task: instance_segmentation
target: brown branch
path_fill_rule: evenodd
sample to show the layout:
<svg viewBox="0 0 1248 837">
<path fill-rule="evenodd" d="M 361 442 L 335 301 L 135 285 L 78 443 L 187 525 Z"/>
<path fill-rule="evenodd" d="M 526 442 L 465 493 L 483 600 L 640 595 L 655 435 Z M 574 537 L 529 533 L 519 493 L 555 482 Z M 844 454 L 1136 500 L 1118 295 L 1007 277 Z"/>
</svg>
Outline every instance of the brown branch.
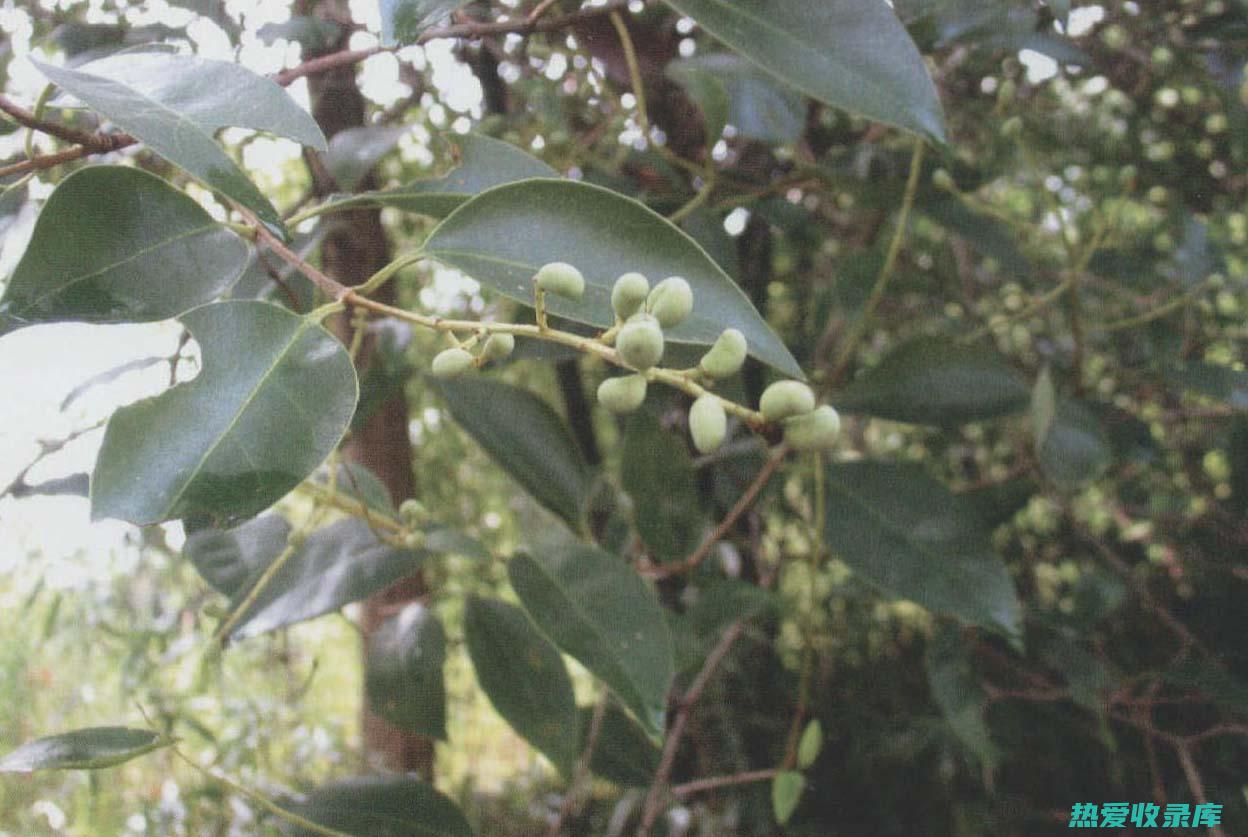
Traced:
<svg viewBox="0 0 1248 837">
<path fill-rule="evenodd" d="M 705 778 L 674 786 L 670 790 L 674 796 L 681 798 L 721 788 L 772 780 L 779 771 L 773 768 L 746 772 L 725 776 Z"/>
<path fill-rule="evenodd" d="M 54 122 L 36 117 L 34 113 L 23 108 L 0 94 L 0 110 L 7 114 L 23 126 L 74 144 L 85 146 L 94 152 L 103 153 L 133 142 L 133 139 L 123 134 L 105 134 L 77 129 Z"/>
<path fill-rule="evenodd" d="M 84 146 L 75 146 L 63 151 L 51 154 L 38 156 L 0 168 L 0 178 L 32 172 L 46 169 L 99 152 L 94 151 Z"/>
</svg>

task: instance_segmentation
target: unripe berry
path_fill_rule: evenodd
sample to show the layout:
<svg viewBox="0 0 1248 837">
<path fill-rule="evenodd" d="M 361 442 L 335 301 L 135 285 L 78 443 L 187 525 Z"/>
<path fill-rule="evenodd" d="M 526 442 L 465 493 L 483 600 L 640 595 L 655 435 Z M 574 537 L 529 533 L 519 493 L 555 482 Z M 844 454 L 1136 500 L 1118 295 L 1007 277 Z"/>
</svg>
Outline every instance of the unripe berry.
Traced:
<svg viewBox="0 0 1248 837">
<path fill-rule="evenodd" d="M 841 424 L 838 412 L 830 405 L 821 405 L 813 411 L 784 420 L 784 441 L 795 450 L 803 451 L 828 449 L 832 447 L 839 435 Z"/>
<path fill-rule="evenodd" d="M 688 317 L 692 309 L 693 299 L 691 288 L 686 280 L 680 277 L 669 277 L 658 284 L 650 292 L 646 301 L 646 310 L 655 317 L 663 328 L 674 327 Z"/>
<path fill-rule="evenodd" d="M 598 387 L 597 396 L 600 403 L 610 412 L 620 414 L 632 412 L 639 408 L 644 401 L 647 389 L 647 382 L 644 375 L 635 374 L 605 379 Z"/>
<path fill-rule="evenodd" d="M 689 413 L 689 427 L 695 448 L 701 453 L 706 454 L 712 452 L 722 444 L 727 432 L 727 417 L 719 397 L 710 394 L 704 394 L 694 401 Z"/>
<path fill-rule="evenodd" d="M 580 299 L 584 292 L 585 281 L 580 271 L 572 265 L 561 262 L 551 262 L 540 268 L 535 276 L 537 287 L 549 293 L 575 300 Z"/>
<path fill-rule="evenodd" d="M 742 332 L 732 327 L 723 331 L 710 349 L 699 362 L 699 369 L 709 377 L 721 379 L 729 377 L 737 373 L 743 365 L 747 354 L 747 342 Z"/>
<path fill-rule="evenodd" d="M 947 169 L 939 168 L 932 173 L 932 185 L 938 189 L 950 191 L 956 189 L 956 184 L 953 177 Z"/>
<path fill-rule="evenodd" d="M 621 358 L 626 365 L 639 371 L 643 371 L 656 365 L 662 357 L 664 350 L 664 338 L 659 323 L 655 317 L 645 313 L 633 315 L 621 328 L 616 340 L 616 348 Z"/>
<path fill-rule="evenodd" d="M 773 383 L 764 390 L 760 400 L 760 411 L 766 421 L 777 421 L 811 412 L 815 407 L 815 397 L 813 391 L 804 383 L 792 379 Z"/>
<path fill-rule="evenodd" d="M 1004 121 L 1001 125 L 999 129 L 1001 136 L 1008 139 L 1014 139 L 1021 135 L 1023 128 L 1023 124 L 1021 118 L 1017 116 L 1012 116 Z"/>
<path fill-rule="evenodd" d="M 454 347 L 439 352 L 434 358 L 431 365 L 432 374 L 436 377 L 446 379 L 457 377 L 473 367 L 476 359 L 465 349 Z"/>
<path fill-rule="evenodd" d="M 427 539 L 425 533 L 421 531 L 413 531 L 405 535 L 403 539 L 403 544 L 406 549 L 413 550 L 418 550 L 424 547 Z"/>
<path fill-rule="evenodd" d="M 507 357 L 514 351 L 515 343 L 514 335 L 503 333 L 497 333 L 489 336 L 482 349 L 481 356 L 487 360 L 495 360 Z"/>
<path fill-rule="evenodd" d="M 645 276 L 636 272 L 629 272 L 620 276 L 614 284 L 611 296 L 612 307 L 617 317 L 621 320 L 626 320 L 642 308 L 650 291 L 649 283 Z"/>
<path fill-rule="evenodd" d="M 422 523 L 427 519 L 428 515 L 427 509 L 420 501 L 413 498 L 408 498 L 403 501 L 399 508 L 399 516 L 404 525 L 410 528 L 414 528 Z"/>
</svg>

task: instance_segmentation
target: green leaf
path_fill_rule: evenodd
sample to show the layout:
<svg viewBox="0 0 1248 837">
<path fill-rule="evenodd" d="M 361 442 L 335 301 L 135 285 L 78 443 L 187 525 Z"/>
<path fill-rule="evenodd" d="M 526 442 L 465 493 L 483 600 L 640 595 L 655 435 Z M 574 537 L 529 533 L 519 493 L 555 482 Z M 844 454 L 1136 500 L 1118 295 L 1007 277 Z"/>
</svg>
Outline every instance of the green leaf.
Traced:
<svg viewBox="0 0 1248 837">
<path fill-rule="evenodd" d="M 1032 415 L 1035 454 L 1045 475 L 1059 487 L 1068 490 L 1074 489 L 1100 476 L 1109 465 L 1112 457 L 1109 440 L 1097 416 L 1081 402 L 1059 398 L 1046 369 L 1039 378 L 1033 392 Z"/>
<path fill-rule="evenodd" d="M 156 397 L 118 410 L 109 421 L 91 482 L 93 519 L 113 517 L 144 525 L 201 513 L 227 523 L 257 514 L 295 487 L 326 458 L 343 436 L 356 404 L 357 382 L 351 359 L 342 344 L 315 322 L 263 302 L 237 301 L 211 304 L 194 309 L 179 319 L 200 345 L 203 369 L 197 377 Z"/>
<path fill-rule="evenodd" d="M 318 787 L 301 803 L 283 806 L 294 813 L 324 827 L 338 830 L 357 837 L 472 837 L 473 832 L 459 809 L 451 800 L 420 780 L 406 776 L 368 776 L 336 781 Z M 318 832 L 283 823 L 283 832 L 294 837 L 314 837 Z"/>
<path fill-rule="evenodd" d="M 237 64 L 166 53 L 122 53 L 70 69 L 34 62 L 43 74 L 59 86 L 164 157 L 204 183 L 243 204 L 276 230 L 282 230 L 280 218 L 270 202 L 212 138 L 221 127 L 232 126 L 270 132 L 325 151 L 326 141 L 311 116 L 273 82 Z"/>
<path fill-rule="evenodd" d="M 469 134 L 453 139 L 453 153 L 458 165 L 444 176 L 412 181 L 399 187 L 333 198 L 326 204 L 336 209 L 357 206 L 386 206 L 439 219 L 448 215 L 474 195 L 494 186 L 529 178 L 556 178 L 559 174 L 543 162 L 511 144 L 483 135 Z"/>
<path fill-rule="evenodd" d="M 422 34 L 441 19 L 448 17 L 451 12 L 467 4 L 468 0 L 380 0 L 380 7 L 383 44 L 391 46 L 398 44 L 409 44 L 416 43 Z"/>
<path fill-rule="evenodd" d="M 973 211 L 960 198 L 948 195 L 925 196 L 916 208 L 932 219 L 963 239 L 973 248 L 981 254 L 995 259 L 1004 271 L 1018 277 L 1028 277 L 1032 271 L 1031 263 L 1019 248 L 1018 237 L 1008 225 L 989 215 Z"/>
<path fill-rule="evenodd" d="M 565 776 L 569 776 L 578 753 L 578 717 L 571 682 L 560 654 L 537 630 L 520 608 L 498 600 L 469 596 L 465 609 L 464 622 L 466 644 L 480 685 L 499 714 L 526 740 L 545 755 Z"/>
<path fill-rule="evenodd" d="M 1197 361 L 1188 361 L 1169 365 L 1165 370 L 1166 376 L 1185 389 L 1203 396 L 1217 400 L 1237 409 L 1248 409 L 1248 372 L 1223 365 Z"/>
<path fill-rule="evenodd" d="M 774 593 L 737 579 L 720 578 L 698 587 L 696 597 L 683 613 L 669 616 L 676 653 L 678 669 L 683 672 L 695 670 L 703 664 L 706 656 L 721 638 L 725 630 L 738 620 L 748 620 L 775 609 L 779 603 Z"/>
<path fill-rule="evenodd" d="M 417 571 L 425 554 L 396 547 L 381 541 L 361 518 L 348 518 L 316 531 L 289 557 L 264 585 L 254 603 L 248 607 L 231 631 L 230 639 L 240 640 L 331 613 L 350 603 L 362 600 Z M 283 543 L 277 554 L 243 553 L 247 565 L 260 568 L 232 594 L 231 608 L 238 607 L 285 548 Z M 267 537 L 258 545 L 271 548 L 273 540 Z"/>
<path fill-rule="evenodd" d="M 684 87 L 702 111 L 707 123 L 707 143 L 712 146 L 719 138 L 725 124 L 731 124 L 740 136 L 775 144 L 791 143 L 801 136 L 805 126 L 806 106 L 803 97 L 787 85 L 777 84 L 773 78 L 760 71 L 756 65 L 735 54 L 722 52 L 701 55 L 671 63 L 667 69 L 667 74 Z"/>
<path fill-rule="evenodd" d="M 183 557 L 189 560 L 198 572 L 213 588 L 232 598 L 245 591 L 248 581 L 257 575 L 285 548 L 290 531 L 290 524 L 278 514 L 268 514 L 256 518 L 230 530 L 211 528 L 202 529 L 188 535 L 183 547 Z"/>
<path fill-rule="evenodd" d="M 933 611 L 947 613 L 963 621 L 1018 636 L 1022 614 L 1008 571 L 991 545 L 987 531 L 972 510 L 917 465 L 861 462 L 828 467 L 825 538 L 837 555 L 859 575 L 890 595 L 909 599 Z"/>
<path fill-rule="evenodd" d="M 37 220 L 30 242 L 0 299 L 0 332 L 24 325 L 43 322 L 72 321 L 106 323 L 155 321 L 175 316 L 224 293 L 243 270 L 248 254 L 246 245 L 233 233 L 219 224 L 192 199 L 155 176 L 131 167 L 93 166 L 72 173 L 55 189 Z"/>
<path fill-rule="evenodd" d="M 379 625 L 367 638 L 365 682 L 367 695 L 373 711 L 399 728 L 446 740 L 446 697 L 443 670 L 446 655 L 444 630 L 438 619 L 421 603 L 411 603 Z"/>
<path fill-rule="evenodd" d="M 630 716 L 613 703 L 609 703 L 605 709 L 590 762 L 590 772 L 623 787 L 648 787 L 651 783 L 661 757 L 660 750 Z M 580 710 L 582 746 L 587 736 L 594 711 L 591 706 Z"/>
<path fill-rule="evenodd" d="M 446 403 L 455 419 L 490 455 L 540 503 L 564 519 L 574 528 L 578 528 L 593 479 L 592 471 L 585 462 L 566 422 L 544 401 L 529 391 L 487 378 L 467 377 L 447 382 L 430 382 Z"/>
<path fill-rule="evenodd" d="M 284 22 L 264 24 L 257 32 L 257 37 L 268 46 L 278 39 L 283 39 L 301 44 L 306 54 L 317 54 L 329 50 L 337 44 L 342 36 L 343 28 L 333 21 L 310 16 L 294 15 Z"/>
<path fill-rule="evenodd" d="M 700 492 L 687 446 L 673 434 L 664 430 L 652 414 L 639 410 L 628 421 L 622 444 L 620 474 L 623 487 L 633 500 L 635 525 L 651 554 L 660 562 L 678 561 L 691 554 L 701 541 L 705 524 Z"/>
<path fill-rule="evenodd" d="M 1025 379 L 993 351 L 939 337 L 921 337 L 902 344 L 892 350 L 874 367 L 868 370 L 832 399 L 833 403 L 844 412 L 861 413 L 897 421 L 947 426 L 1024 411 L 1029 403 L 1030 391 Z"/>
<path fill-rule="evenodd" d="M 470 200 L 438 224 L 425 243 L 425 253 L 441 262 L 460 269 L 493 290 L 531 306 L 533 302 L 533 276 L 541 265 L 560 260 L 578 266 L 587 281 L 584 295 L 579 301 L 547 296 L 548 308 L 554 313 L 582 323 L 608 327 L 615 321 L 610 302 L 610 290 L 618 276 L 629 271 L 641 271 L 654 283 L 671 275 L 683 276 L 692 287 L 695 301 L 692 316 L 665 335 L 673 342 L 709 345 L 729 326 L 741 330 L 749 342 L 751 354 L 791 377 L 803 377 L 802 371 L 779 337 L 772 331 L 741 290 L 686 233 L 635 200 L 589 183 L 561 180 L 535 179 L 493 187 Z"/>
<path fill-rule="evenodd" d="M 794 771 L 781 771 L 775 775 L 772 782 L 771 793 L 773 813 L 778 824 L 783 825 L 790 819 L 800 801 L 805 787 L 806 781 L 802 774 Z"/>
<path fill-rule="evenodd" d="M 28 742 L 0 759 L 0 772 L 27 773 L 40 770 L 65 769 L 96 769 L 114 766 L 162 747 L 169 746 L 173 741 L 153 731 L 112 726 L 81 729 Z"/>
<path fill-rule="evenodd" d="M 399 139 L 409 129 L 401 126 L 360 126 L 341 131 L 331 138 L 324 162 L 340 188 L 352 192 L 378 162 L 395 147 Z"/>
<path fill-rule="evenodd" d="M 970 650 L 963 640 L 959 630 L 949 625 L 938 626 L 930 640 L 926 653 L 926 667 L 928 683 L 933 698 L 958 740 L 991 771 L 999 756 L 984 718 L 987 699 L 974 670 Z"/>
<path fill-rule="evenodd" d="M 823 735 L 821 723 L 817 718 L 807 724 L 799 740 L 797 752 L 797 764 L 800 769 L 804 770 L 810 767 L 818 757 L 823 747 Z"/>
<path fill-rule="evenodd" d="M 890 7 L 879 0 L 841 0 L 835 3 L 796 3 L 783 0 L 666 0 L 669 5 L 698 22 L 708 32 L 770 73 L 812 97 L 834 107 L 909 130 L 942 143 L 945 139 L 942 113 L 935 87 L 912 40 Z"/>
<path fill-rule="evenodd" d="M 673 641 L 656 595 L 621 558 L 593 547 L 571 543 L 541 547 L 534 555 L 519 552 L 508 567 L 510 582 L 533 621 L 558 647 L 600 678 L 653 736 L 661 734 L 664 724 L 667 694 L 674 678 Z"/>
</svg>

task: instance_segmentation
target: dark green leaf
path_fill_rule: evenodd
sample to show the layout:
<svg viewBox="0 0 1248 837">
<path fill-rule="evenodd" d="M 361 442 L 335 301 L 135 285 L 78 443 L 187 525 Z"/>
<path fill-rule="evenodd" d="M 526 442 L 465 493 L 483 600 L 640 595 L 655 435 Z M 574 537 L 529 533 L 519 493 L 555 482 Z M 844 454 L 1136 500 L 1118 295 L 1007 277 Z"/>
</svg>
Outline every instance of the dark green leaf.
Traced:
<svg viewBox="0 0 1248 837">
<path fill-rule="evenodd" d="M 898 421 L 938 425 L 952 425 L 994 417 L 1025 410 L 1029 402 L 1030 390 L 1024 378 L 993 351 L 938 337 L 924 337 L 909 341 L 893 349 L 874 367 L 866 371 L 832 400 L 843 412 L 862 413 Z"/>
<path fill-rule="evenodd" d="M 130 167 L 92 166 L 71 174 L 55 189 L 37 220 L 30 243 L 0 299 L 0 331 L 38 322 L 81 321 L 100 323 L 143 322 L 170 318 L 211 300 L 226 291 L 242 270 L 247 258 L 247 246 L 233 233 L 220 225 L 192 199 L 151 174 Z"/>
<path fill-rule="evenodd" d="M 782 0 L 667 0 L 668 4 L 693 19 L 719 40 L 802 92 L 825 103 L 879 121 L 905 128 L 943 143 L 944 139 L 943 117 L 936 91 L 915 45 L 891 8 L 879 0 L 842 0 L 836 3 L 795 3 Z"/>
<path fill-rule="evenodd" d="M 325 161 L 338 186 L 347 191 L 353 191 L 380 159 L 392 150 L 400 138 L 408 129 L 400 126 L 362 126 L 341 131 L 333 136 L 329 143 Z"/>
<path fill-rule="evenodd" d="M 1019 248 L 1017 235 L 1007 224 L 993 217 L 973 211 L 959 198 L 947 195 L 924 199 L 917 207 L 920 211 L 965 240 L 969 245 L 981 254 L 995 259 L 1004 271 L 1015 277 L 1024 278 L 1031 275 L 1032 267 L 1029 261 Z"/>
<path fill-rule="evenodd" d="M 962 492 L 957 495 L 960 501 L 975 514 L 987 527 L 994 528 L 1007 522 L 1029 502 L 1030 498 L 1036 494 L 1038 489 L 1037 481 L 1029 477 L 1021 477 Z"/>
<path fill-rule="evenodd" d="M 221 127 L 232 126 L 271 132 L 324 151 L 326 143 L 314 120 L 277 85 L 239 65 L 189 56 L 150 53 L 125 53 L 94 61 L 72 70 L 34 62 L 47 77 L 86 104 L 207 185 L 218 190 L 254 211 L 259 218 L 280 231 L 281 221 L 274 207 L 212 138 Z"/>
<path fill-rule="evenodd" d="M 338 470 L 334 480 L 334 488 L 337 493 L 362 504 L 370 510 L 379 514 L 393 518 L 397 517 L 397 510 L 386 487 L 377 475 L 364 466 L 354 462 L 343 462 L 338 465 Z M 312 476 L 317 483 L 328 485 L 330 481 L 330 470 L 325 467 Z"/>
<path fill-rule="evenodd" d="M 984 718 L 988 701 L 973 667 L 972 656 L 958 629 L 948 625 L 940 625 L 934 632 L 927 647 L 926 658 L 927 679 L 933 698 L 953 732 L 966 748 L 991 771 L 999 756 Z"/>
<path fill-rule="evenodd" d="M 753 619 L 776 607 L 778 603 L 774 593 L 741 580 L 720 578 L 697 588 L 696 597 L 684 612 L 670 617 L 679 671 L 689 671 L 701 666 L 706 656 L 729 627 L 736 621 Z"/>
<path fill-rule="evenodd" d="M 1165 375 L 1185 389 L 1222 402 L 1237 409 L 1248 409 L 1248 372 L 1227 366 L 1198 361 L 1188 361 L 1167 366 Z"/>
<path fill-rule="evenodd" d="M 601 679 L 652 735 L 659 735 L 663 729 L 667 694 L 674 676 L 672 640 L 661 607 L 654 592 L 622 559 L 593 547 L 570 544 L 544 546 L 531 555 L 519 552 L 509 565 L 509 580 L 533 621 L 560 648 Z"/>
<path fill-rule="evenodd" d="M 165 738 L 155 731 L 118 727 L 94 727 L 42 738 L 31 741 L 0 758 L 0 772 L 26 773 L 40 770 L 63 769 L 97 769 L 117 765 L 172 743 L 171 739 Z"/>
<path fill-rule="evenodd" d="M 1207 699 L 1226 710 L 1241 715 L 1248 713 L 1248 682 L 1229 672 L 1216 662 L 1200 660 L 1188 656 L 1162 673 L 1163 680 L 1180 687 L 1194 689 Z"/>
<path fill-rule="evenodd" d="M 574 528 L 579 527 L 585 501 L 589 494 L 593 478 L 565 421 L 545 402 L 529 391 L 486 378 L 463 378 L 450 382 L 430 382 L 444 399 L 456 421 L 515 479 L 540 503 L 560 516 Z"/>
<path fill-rule="evenodd" d="M 1046 476 L 1062 489 L 1073 489 L 1096 478 L 1108 467 L 1111 457 L 1109 441 L 1096 415 L 1085 405 L 1076 401 L 1061 398 L 1056 392 L 1046 368 L 1037 381 L 1032 397 L 1032 418 L 1036 456 Z"/>
<path fill-rule="evenodd" d="M 652 781 L 660 759 L 660 751 L 654 743 L 637 725 L 632 718 L 613 703 L 609 703 L 602 719 L 590 763 L 591 772 L 622 787 L 647 787 Z M 582 743 L 588 734 L 593 712 L 592 707 L 580 710 Z"/>
<path fill-rule="evenodd" d="M 336 781 L 317 788 L 301 803 L 284 806 L 296 814 L 322 826 L 342 831 L 356 837 L 472 837 L 473 832 L 457 805 L 429 785 L 408 776 L 369 776 Z M 317 832 L 283 823 L 284 833 L 296 837 L 314 837 Z"/>
<path fill-rule="evenodd" d="M 828 467 L 825 539 L 839 557 L 858 574 L 891 595 L 909 599 L 933 611 L 947 613 L 967 623 L 980 625 L 1015 636 L 1020 632 L 1021 612 L 1009 574 L 1000 557 L 994 551 L 982 522 L 942 484 L 928 476 L 919 465 L 861 462 Z"/>
<path fill-rule="evenodd" d="M 469 596 L 464 615 L 465 637 L 478 681 L 496 710 L 523 738 L 548 757 L 563 774 L 569 775 L 577 754 L 579 725 L 572 686 L 562 659 L 554 647 L 542 636 L 519 608 L 501 601 Z"/>
<path fill-rule="evenodd" d="M 366 658 L 366 692 L 373 711 L 401 729 L 446 740 L 446 699 L 443 669 L 446 655 L 444 631 L 440 622 L 427 608 L 418 603 L 411 603 L 382 623 L 368 636 Z"/>
<path fill-rule="evenodd" d="M 710 53 L 674 62 L 668 66 L 667 73 L 686 89 L 702 111 L 708 126 L 707 143 L 713 145 L 719 138 L 725 123 L 732 125 L 740 136 L 776 144 L 792 143 L 800 136 L 805 127 L 806 107 L 802 96 L 787 85 L 779 84 L 752 63 L 732 53 Z"/>
<path fill-rule="evenodd" d="M 201 529 L 187 536 L 183 549 L 183 556 L 191 561 L 196 570 L 214 588 L 232 599 L 244 591 L 249 580 L 257 575 L 285 548 L 290 531 L 289 523 L 278 514 L 268 514 L 256 518 L 230 530 L 211 528 Z"/>
<path fill-rule="evenodd" d="M 380 7 L 383 43 L 389 45 L 415 43 L 426 30 L 448 16 L 453 11 L 467 4 L 468 0 L 380 0 Z"/>
<path fill-rule="evenodd" d="M 459 268 L 488 287 L 531 306 L 533 302 L 533 276 L 544 263 L 563 260 L 579 268 L 587 281 L 584 295 L 579 301 L 547 296 L 549 310 L 575 321 L 607 327 L 615 321 L 610 302 L 611 287 L 620 274 L 635 270 L 648 276 L 653 284 L 670 275 L 684 276 L 692 288 L 695 302 L 692 315 L 667 335 L 674 342 L 711 344 L 727 326 L 740 329 L 749 341 L 751 354 L 792 377 L 804 376 L 796 361 L 739 288 L 687 234 L 639 202 L 589 183 L 559 180 L 536 179 L 494 187 L 473 198 L 442 221 L 425 242 L 425 253 L 441 262 Z"/>
<path fill-rule="evenodd" d="M 652 414 L 640 410 L 629 419 L 622 445 L 620 474 L 623 487 L 633 500 L 636 528 L 653 556 L 661 562 L 676 561 L 687 557 L 700 543 L 705 525 L 699 489 L 687 446 L 673 434 L 664 430 Z"/>
<path fill-rule="evenodd" d="M 724 83 L 714 72 L 695 64 L 691 65 L 682 60 L 669 63 L 666 68 L 667 75 L 679 84 L 698 107 L 702 114 L 706 145 L 711 148 L 718 142 L 728 121 L 731 101 Z"/>
<path fill-rule="evenodd" d="M 239 301 L 212 304 L 195 309 L 179 318 L 200 345 L 203 369 L 196 378 L 156 397 L 118 410 L 109 422 L 92 479 L 92 513 L 95 519 L 113 517 L 144 525 L 202 512 L 226 523 L 257 514 L 284 495 L 318 466 L 341 440 L 356 404 L 357 386 L 352 361 L 342 344 L 316 323 L 278 307 L 259 302 Z"/>
</svg>

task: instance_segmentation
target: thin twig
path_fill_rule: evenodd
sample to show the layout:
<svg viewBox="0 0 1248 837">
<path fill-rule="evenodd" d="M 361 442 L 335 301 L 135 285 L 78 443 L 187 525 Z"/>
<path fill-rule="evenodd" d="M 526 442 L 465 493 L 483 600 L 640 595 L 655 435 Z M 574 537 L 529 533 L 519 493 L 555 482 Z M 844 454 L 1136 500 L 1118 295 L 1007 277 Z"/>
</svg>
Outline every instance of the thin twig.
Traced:
<svg viewBox="0 0 1248 837">
<path fill-rule="evenodd" d="M 671 793 L 678 798 L 682 798 L 722 788 L 772 780 L 779 773 L 775 768 L 743 772 L 737 774 L 701 779 L 671 787 Z"/>
</svg>

